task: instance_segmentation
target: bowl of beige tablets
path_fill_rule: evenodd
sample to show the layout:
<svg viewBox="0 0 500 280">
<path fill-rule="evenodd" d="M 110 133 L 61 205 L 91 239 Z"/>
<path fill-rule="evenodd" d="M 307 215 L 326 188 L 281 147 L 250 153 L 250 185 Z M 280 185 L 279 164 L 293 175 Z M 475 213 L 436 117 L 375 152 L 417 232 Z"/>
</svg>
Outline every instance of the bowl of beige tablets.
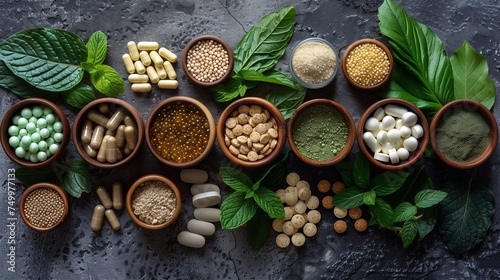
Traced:
<svg viewBox="0 0 500 280">
<path fill-rule="evenodd" d="M 406 168 L 416 163 L 423 155 L 429 140 L 429 126 L 424 114 L 413 104 L 405 100 L 399 99 L 392 98 L 379 101 L 375 103 L 366 110 L 361 117 L 358 125 L 357 132 L 358 144 L 361 151 L 368 159 L 373 164 L 381 169 L 390 170 L 396 170 Z"/>
<path fill-rule="evenodd" d="M 155 230 L 162 229 L 169 226 L 175 222 L 179 216 L 181 211 L 181 195 L 179 190 L 173 182 L 164 176 L 157 174 L 150 174 L 142 177 L 135 181 L 128 190 L 125 202 L 128 214 L 135 223 L 139 226 L 146 229 Z"/>
<path fill-rule="evenodd" d="M 123 165 L 129 161 L 138 153 L 144 139 L 144 122 L 138 111 L 128 102 L 115 98 L 101 98 L 91 102 L 81 109 L 75 119 L 72 131 L 72 139 L 78 153 L 85 161 L 94 166 L 101 168 L 112 168 Z"/>
</svg>

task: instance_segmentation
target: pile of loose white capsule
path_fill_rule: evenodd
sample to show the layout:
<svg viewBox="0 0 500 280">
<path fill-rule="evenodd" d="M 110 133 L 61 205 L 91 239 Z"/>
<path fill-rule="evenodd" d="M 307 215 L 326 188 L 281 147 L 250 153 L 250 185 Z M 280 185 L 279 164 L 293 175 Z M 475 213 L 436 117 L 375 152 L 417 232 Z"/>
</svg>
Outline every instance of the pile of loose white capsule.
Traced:
<svg viewBox="0 0 500 280">
<path fill-rule="evenodd" d="M 129 41 L 127 45 L 128 53 L 122 56 L 123 62 L 128 73 L 129 73 L 128 80 L 131 84 L 131 90 L 134 92 L 150 92 L 152 88 L 151 83 L 155 84 L 162 89 L 176 89 L 178 86 L 177 76 L 172 64 L 177 61 L 177 56 L 165 47 L 160 47 L 158 42 L 143 41 L 136 44 L 134 41 Z"/>
</svg>

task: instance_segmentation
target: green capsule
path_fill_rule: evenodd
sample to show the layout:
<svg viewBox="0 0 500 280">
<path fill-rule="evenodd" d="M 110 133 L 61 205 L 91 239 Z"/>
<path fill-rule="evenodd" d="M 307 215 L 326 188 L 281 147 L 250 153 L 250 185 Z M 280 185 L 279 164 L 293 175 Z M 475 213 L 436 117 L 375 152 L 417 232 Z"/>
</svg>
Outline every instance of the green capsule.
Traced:
<svg viewBox="0 0 500 280">
<path fill-rule="evenodd" d="M 49 137 L 50 136 L 50 132 L 47 128 L 43 128 L 41 129 L 40 129 L 39 133 L 42 139 L 45 139 Z"/>
<path fill-rule="evenodd" d="M 42 118 L 39 118 L 36 123 L 37 127 L 40 128 L 45 128 L 47 126 L 47 122 L 46 119 Z"/>
<path fill-rule="evenodd" d="M 51 154 L 55 154 L 59 149 L 59 145 L 57 144 L 51 144 L 49 147 L 49 151 Z"/>
<path fill-rule="evenodd" d="M 18 124 L 17 124 L 20 129 L 26 128 L 26 126 L 29 122 L 28 119 L 27 119 L 23 117 L 22 117 L 18 119 Z"/>
<path fill-rule="evenodd" d="M 35 132 L 36 133 L 31 134 L 31 141 L 37 143 L 41 140 L 41 138 L 40 134 Z"/>
<path fill-rule="evenodd" d="M 32 133 L 36 131 L 36 124 L 34 123 L 29 122 L 28 124 L 27 122 L 26 129 L 29 132 L 27 133 Z"/>
<path fill-rule="evenodd" d="M 42 140 L 38 143 L 38 147 L 40 151 L 46 151 L 48 149 L 48 145 L 46 141 Z"/>
<path fill-rule="evenodd" d="M 61 133 L 55 133 L 53 137 L 55 141 L 59 143 L 62 142 L 63 138 L 63 134 Z"/>
<path fill-rule="evenodd" d="M 40 161 L 44 161 L 47 160 L 47 154 L 45 152 L 41 151 L 36 154 L 37 155 L 37 159 Z"/>
<path fill-rule="evenodd" d="M 63 129 L 62 123 L 60 121 L 56 121 L 55 123 L 54 121 L 53 127 L 55 132 L 57 132 L 61 133 Z"/>
<path fill-rule="evenodd" d="M 18 135 L 20 137 L 26 136 L 28 133 L 26 129 L 24 128 L 22 129 L 20 129 Z"/>
</svg>

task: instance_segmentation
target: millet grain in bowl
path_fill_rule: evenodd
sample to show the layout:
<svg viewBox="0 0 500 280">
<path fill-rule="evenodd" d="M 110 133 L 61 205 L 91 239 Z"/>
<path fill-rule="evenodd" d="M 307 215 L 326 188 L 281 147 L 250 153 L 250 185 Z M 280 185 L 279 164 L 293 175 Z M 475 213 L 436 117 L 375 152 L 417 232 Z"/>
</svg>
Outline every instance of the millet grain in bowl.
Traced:
<svg viewBox="0 0 500 280">
<path fill-rule="evenodd" d="M 132 198 L 132 209 L 134 213 L 142 222 L 153 225 L 157 225 L 165 223 L 171 219 L 176 211 L 176 199 L 174 191 L 165 183 L 157 180 L 143 182 L 134 192 Z"/>
</svg>

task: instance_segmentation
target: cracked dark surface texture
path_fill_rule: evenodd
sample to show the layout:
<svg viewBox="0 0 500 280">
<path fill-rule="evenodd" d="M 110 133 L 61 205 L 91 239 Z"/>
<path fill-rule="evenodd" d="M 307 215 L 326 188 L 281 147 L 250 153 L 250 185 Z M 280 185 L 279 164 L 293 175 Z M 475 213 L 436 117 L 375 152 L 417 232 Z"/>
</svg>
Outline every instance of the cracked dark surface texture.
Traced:
<svg viewBox="0 0 500 280">
<path fill-rule="evenodd" d="M 308 239 L 304 248 L 279 249 L 274 243 L 274 232 L 261 249 L 251 250 L 244 230 L 224 231 L 219 228 L 202 249 L 189 249 L 177 243 L 176 234 L 185 229 L 193 211 L 190 201 L 189 186 L 180 182 L 179 171 L 163 167 L 143 144 L 140 155 L 127 165 L 112 171 L 108 177 L 95 178 L 96 184 L 109 186 L 115 179 L 129 185 L 140 176 L 150 173 L 162 173 L 178 183 L 182 190 L 183 204 L 181 218 L 167 230 L 149 231 L 136 227 L 123 209 L 118 214 L 123 229 L 115 233 L 106 222 L 100 233 L 93 233 L 89 227 L 90 217 L 98 199 L 90 194 L 70 201 L 70 216 L 62 226 L 49 233 L 33 232 L 18 219 L 15 233 L 16 273 L 7 271 L 8 236 L 7 219 L 7 169 L 16 167 L 2 151 L 0 155 L 0 178 L 2 185 L 0 192 L 0 255 L 0 279 L 287 279 L 487 279 L 500 278 L 500 217 L 496 215 L 484 242 L 462 257 L 454 257 L 435 230 L 418 247 L 407 250 L 403 249 L 400 240 L 390 232 L 372 227 L 363 234 L 355 233 L 351 227 L 346 235 L 335 235 L 332 230 L 333 216 L 331 212 L 322 210 L 323 218 L 319 225 L 317 236 Z M 118 70 L 125 80 L 126 74 L 120 58 L 128 41 L 155 40 L 180 55 L 183 48 L 191 38 L 201 34 L 219 35 L 234 48 L 245 32 L 264 15 L 288 5 L 294 5 L 297 11 L 295 31 L 291 46 L 304 38 L 316 36 L 325 38 L 341 51 L 352 41 L 366 37 L 382 39 L 378 29 L 377 10 L 382 1 L 362 0 L 247 1 L 141 0 L 128 1 L 101 0 L 2 1 L 0 40 L 26 28 L 37 27 L 54 27 L 68 29 L 87 39 L 97 28 L 107 34 L 109 48 L 106 62 Z M 398 1 L 414 18 L 432 28 L 443 41 L 450 54 L 466 40 L 487 59 L 494 82 L 499 87 L 500 4 L 495 0 L 406 1 Z M 206 91 L 192 86 L 182 72 L 181 65 L 176 63 L 180 85 L 178 91 L 155 90 L 148 94 L 134 94 L 129 90 L 119 97 L 135 105 L 145 120 L 154 104 L 175 94 L 192 96 L 208 105 L 216 119 L 223 108 L 214 102 Z M 333 83 L 324 89 L 308 92 L 307 99 L 322 97 L 330 98 L 346 106 L 357 123 L 363 110 L 379 98 L 368 93 L 359 93 L 348 86 L 340 72 Z M 500 180 L 500 148 L 484 166 L 463 174 L 486 181 L 497 199 L 500 195 L 497 185 Z M 331 168 L 318 169 L 307 166 L 292 156 L 287 165 L 288 171 L 296 171 L 313 185 L 320 178 L 334 180 Z M 216 166 L 232 166 L 223 156 L 216 145 L 210 157 L 199 167 L 209 171 L 211 181 L 216 182 Z M 429 160 L 427 169 L 437 183 L 461 174 L 445 167 L 438 160 Z M 0 87 L 2 115 L 18 98 Z M 287 53 L 277 66 L 288 74 Z M 77 112 L 61 104 L 72 123 Z M 65 156 L 73 157 L 77 154 L 71 143 Z M 19 184 L 15 193 L 18 200 L 25 186 Z M 497 120 L 500 105 L 498 101 L 493 111 Z M 223 198 L 231 192 L 228 188 L 222 188 Z M 356 145 L 352 153 L 359 151 Z"/>
</svg>

